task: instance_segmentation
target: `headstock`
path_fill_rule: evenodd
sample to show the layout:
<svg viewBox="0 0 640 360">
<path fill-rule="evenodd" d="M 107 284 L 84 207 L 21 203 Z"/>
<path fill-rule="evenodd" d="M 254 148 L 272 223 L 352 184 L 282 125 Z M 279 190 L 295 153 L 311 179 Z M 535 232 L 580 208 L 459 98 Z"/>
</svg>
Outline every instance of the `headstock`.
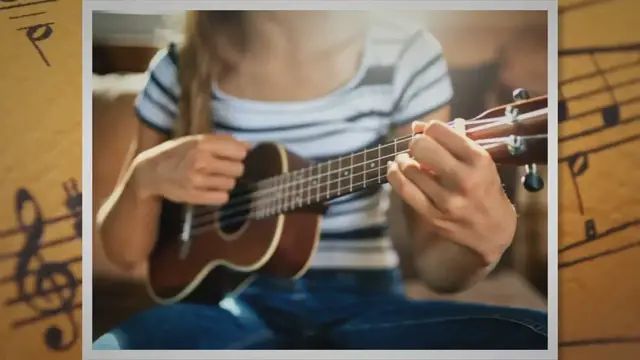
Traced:
<svg viewBox="0 0 640 360">
<path fill-rule="evenodd" d="M 513 92 L 514 102 L 488 110 L 476 117 L 466 122 L 466 135 L 484 147 L 491 155 L 496 163 L 513 165 L 526 167 L 526 175 L 522 178 L 523 186 L 529 191 L 536 192 L 544 188 L 544 183 L 537 171 L 536 164 L 547 164 L 548 143 L 547 139 L 548 129 L 548 96 L 530 98 L 525 89 L 518 89 Z"/>
</svg>

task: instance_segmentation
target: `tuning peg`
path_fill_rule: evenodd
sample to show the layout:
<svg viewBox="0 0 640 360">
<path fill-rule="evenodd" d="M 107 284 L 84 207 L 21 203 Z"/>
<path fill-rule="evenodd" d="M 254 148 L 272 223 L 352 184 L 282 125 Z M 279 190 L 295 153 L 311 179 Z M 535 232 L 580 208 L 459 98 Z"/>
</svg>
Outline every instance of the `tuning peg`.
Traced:
<svg viewBox="0 0 640 360">
<path fill-rule="evenodd" d="M 542 178 L 538 172 L 537 173 L 537 168 L 535 164 L 530 165 L 525 165 L 525 174 L 522 178 L 522 183 L 524 188 L 529 192 L 538 192 L 544 188 L 544 182 Z"/>
<path fill-rule="evenodd" d="M 512 94 L 512 96 L 515 101 L 519 101 L 526 100 L 530 98 L 529 94 L 526 89 L 521 88 L 517 88 L 519 89 L 514 90 Z"/>
<path fill-rule="evenodd" d="M 535 163 L 530 165 L 526 165 L 525 168 L 526 173 L 522 178 L 522 183 L 524 188 L 529 192 L 538 192 L 544 188 L 544 181 L 538 172 Z M 518 88 L 513 91 L 512 96 L 515 101 L 522 101 L 531 98 L 527 90 L 522 88 Z"/>
</svg>

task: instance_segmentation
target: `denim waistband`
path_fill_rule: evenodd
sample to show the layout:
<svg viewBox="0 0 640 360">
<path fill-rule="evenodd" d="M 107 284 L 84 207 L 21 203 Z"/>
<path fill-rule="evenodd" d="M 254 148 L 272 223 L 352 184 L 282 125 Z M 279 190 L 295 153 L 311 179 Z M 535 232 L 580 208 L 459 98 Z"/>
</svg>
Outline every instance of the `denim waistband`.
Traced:
<svg viewBox="0 0 640 360">
<path fill-rule="evenodd" d="M 404 293 L 404 288 L 402 275 L 399 269 L 369 270 L 321 270 L 311 269 L 303 276 L 297 280 L 291 279 L 270 277 L 262 275 L 258 276 L 249 287 L 256 290 L 269 291 L 288 291 L 295 292 L 299 291 L 312 292 L 323 292 L 360 293 Z"/>
</svg>

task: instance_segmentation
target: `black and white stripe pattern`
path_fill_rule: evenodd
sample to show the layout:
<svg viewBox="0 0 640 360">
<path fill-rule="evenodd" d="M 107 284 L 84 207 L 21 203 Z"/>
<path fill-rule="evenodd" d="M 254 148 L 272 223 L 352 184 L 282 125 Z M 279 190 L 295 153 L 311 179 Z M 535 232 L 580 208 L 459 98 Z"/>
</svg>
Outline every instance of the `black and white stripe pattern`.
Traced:
<svg viewBox="0 0 640 360">
<path fill-rule="evenodd" d="M 359 72 L 348 85 L 322 98 L 299 102 L 262 102 L 235 98 L 212 86 L 211 102 L 213 101 L 216 131 L 232 134 L 238 138 L 254 143 L 269 141 L 279 142 L 292 151 L 313 161 L 319 161 L 349 154 L 380 143 L 390 127 L 407 124 L 449 103 L 452 96 L 452 87 L 439 43 L 431 35 L 421 31 L 407 31 L 387 25 L 376 25 L 371 28 L 364 57 Z M 311 264 L 316 268 L 389 268 L 397 266 L 398 260 L 388 235 L 386 218 L 388 187 L 383 186 L 333 200 L 322 224 L 321 242 Z M 170 134 L 176 118 L 180 91 L 177 79 L 178 58 L 175 45 L 170 45 L 155 56 L 149 68 L 147 85 L 136 100 L 136 111 L 141 121 L 154 129 Z"/>
</svg>

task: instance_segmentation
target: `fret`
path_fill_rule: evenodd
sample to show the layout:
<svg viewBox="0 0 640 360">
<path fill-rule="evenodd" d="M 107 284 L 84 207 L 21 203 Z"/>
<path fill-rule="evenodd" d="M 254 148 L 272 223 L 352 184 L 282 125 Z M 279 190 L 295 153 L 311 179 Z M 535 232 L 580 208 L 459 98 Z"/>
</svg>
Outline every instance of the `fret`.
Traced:
<svg viewBox="0 0 640 360">
<path fill-rule="evenodd" d="M 267 206 L 267 215 L 271 216 L 277 214 L 277 201 L 278 197 L 277 184 L 277 178 L 271 177 L 273 178 L 268 179 L 267 183 L 265 186 L 265 188 L 258 197 L 259 201 L 265 202 Z"/>
<path fill-rule="evenodd" d="M 363 153 L 363 165 L 362 169 L 363 173 L 363 187 L 366 187 L 367 179 L 368 166 L 367 161 L 367 150 L 365 150 L 361 153 Z"/>
<path fill-rule="evenodd" d="M 341 176 L 339 162 L 338 160 L 331 160 L 327 162 L 327 189 L 326 198 L 328 199 L 335 196 L 339 193 L 339 181 Z"/>
<path fill-rule="evenodd" d="M 261 202 L 265 207 L 265 216 L 275 215 L 276 211 L 277 195 L 276 187 L 275 189 L 276 184 L 274 177 L 267 179 L 263 187 L 258 191 L 261 191 L 260 195 L 256 199 Z"/>
<path fill-rule="evenodd" d="M 292 173 L 285 173 L 284 175 L 283 173 L 284 181 L 283 179 L 284 185 L 283 184 L 284 193 L 284 197 L 283 201 L 284 205 L 284 212 L 286 212 L 290 210 L 290 206 L 292 193 L 292 185 L 290 180 L 291 174 Z"/>
<path fill-rule="evenodd" d="M 298 200 L 298 195 L 299 191 L 298 190 L 299 186 L 298 181 L 298 174 L 299 172 L 297 170 L 292 172 L 289 176 L 291 193 L 290 194 L 290 204 L 289 209 L 293 211 L 296 207 Z"/>
<path fill-rule="evenodd" d="M 311 205 L 312 191 L 311 182 L 312 174 L 312 170 L 313 166 L 309 166 L 306 170 L 307 170 L 307 173 L 305 181 L 305 186 L 307 190 L 307 205 Z"/>
<path fill-rule="evenodd" d="M 291 172 L 290 179 L 291 187 L 292 191 L 290 199 L 290 210 L 294 210 L 298 206 L 299 194 L 299 172 L 298 170 Z"/>
<path fill-rule="evenodd" d="M 409 139 L 404 139 L 398 142 L 398 139 L 394 140 L 394 142 L 396 145 L 396 155 L 401 154 L 399 153 L 407 152 L 409 148 L 409 146 L 413 137 Z"/>
<path fill-rule="evenodd" d="M 390 161 L 394 161 L 396 155 L 395 151 L 396 145 L 394 144 L 389 143 L 382 146 L 381 145 L 380 151 L 381 153 L 380 162 L 384 167 L 385 165 L 385 174 L 386 172 L 386 164 Z"/>
<path fill-rule="evenodd" d="M 352 177 L 351 176 L 352 172 L 351 165 L 351 156 L 347 156 L 340 158 L 340 164 L 341 172 L 339 184 L 339 195 L 345 195 L 351 193 L 351 181 Z"/>
<path fill-rule="evenodd" d="M 288 179 L 289 173 L 285 173 L 281 175 L 282 179 L 282 185 L 283 183 L 282 190 L 283 197 L 282 202 L 282 209 L 284 212 L 288 211 L 289 203 L 290 185 Z"/>
<path fill-rule="evenodd" d="M 383 162 L 382 161 L 381 152 L 381 148 L 382 144 L 378 144 L 377 149 L 377 156 L 379 165 L 381 164 L 379 163 L 386 164 L 386 162 Z M 382 167 L 383 166 L 378 166 L 378 184 L 380 184 L 382 180 L 381 174 L 382 168 Z"/>
<path fill-rule="evenodd" d="M 260 191 L 268 185 L 268 179 L 266 179 L 261 182 L 258 182 L 255 187 L 252 188 L 250 193 L 251 207 L 255 208 L 256 218 L 259 219 L 264 217 L 266 208 L 265 203 L 267 203 L 268 199 L 261 198 L 255 193 Z"/>
<path fill-rule="evenodd" d="M 277 214 L 278 210 L 278 204 L 279 192 L 277 187 L 278 185 L 278 177 L 272 177 L 269 181 L 269 183 L 268 188 L 271 189 L 270 194 L 266 195 L 271 199 L 269 200 L 270 206 L 269 214 L 273 216 Z"/>
<path fill-rule="evenodd" d="M 377 149 L 371 149 L 365 151 L 365 159 L 367 159 L 365 166 L 365 182 L 364 187 L 369 186 L 378 183 L 378 178 L 380 163 L 380 159 L 374 154 L 377 154 Z"/>
<path fill-rule="evenodd" d="M 364 152 L 360 152 L 353 155 L 352 178 L 352 191 L 358 191 L 364 187 Z"/>
<path fill-rule="evenodd" d="M 321 172 L 321 177 L 320 182 L 325 186 L 323 190 L 324 190 L 323 195 L 326 199 L 329 199 L 331 186 L 330 165 L 331 161 L 328 161 L 324 167 L 325 168 L 324 172 Z"/>
<path fill-rule="evenodd" d="M 342 169 L 341 162 L 342 158 L 338 156 L 337 164 L 336 175 L 335 177 L 337 181 L 336 182 L 336 190 L 337 188 L 336 195 L 340 197 L 341 191 L 341 183 L 343 172 L 342 174 Z"/>
<path fill-rule="evenodd" d="M 297 191 L 297 184 L 295 180 L 296 176 L 296 172 L 295 171 L 287 174 L 287 181 L 288 185 L 287 188 L 289 189 L 288 196 L 288 210 L 290 211 L 294 209 L 295 207 Z"/>
<path fill-rule="evenodd" d="M 276 193 L 275 210 L 276 213 L 280 213 L 282 208 L 282 176 L 276 176 L 274 179 L 276 189 L 277 189 Z"/>
<path fill-rule="evenodd" d="M 310 197 L 311 199 L 315 199 L 315 203 L 320 201 L 320 169 L 319 165 L 315 165 L 311 167 L 311 178 L 309 188 L 310 186 Z"/>
<path fill-rule="evenodd" d="M 295 173 L 295 178 L 296 186 L 295 184 L 296 191 L 294 199 L 294 204 L 293 209 L 302 207 L 303 204 L 304 184 L 305 179 L 303 175 L 304 168 L 300 170 L 296 170 Z"/>
<path fill-rule="evenodd" d="M 291 180 L 291 173 L 285 173 L 284 176 L 284 184 L 285 182 L 284 189 L 284 197 L 285 195 L 284 201 L 285 207 L 284 205 L 284 210 L 285 212 L 291 210 L 291 200 L 293 196 L 294 192 L 293 183 Z"/>
<path fill-rule="evenodd" d="M 349 172 L 350 170 L 349 179 L 349 191 L 350 193 L 353 192 L 353 184 L 354 164 L 354 160 L 353 162 L 354 155 L 352 152 L 349 158 Z"/>
</svg>

